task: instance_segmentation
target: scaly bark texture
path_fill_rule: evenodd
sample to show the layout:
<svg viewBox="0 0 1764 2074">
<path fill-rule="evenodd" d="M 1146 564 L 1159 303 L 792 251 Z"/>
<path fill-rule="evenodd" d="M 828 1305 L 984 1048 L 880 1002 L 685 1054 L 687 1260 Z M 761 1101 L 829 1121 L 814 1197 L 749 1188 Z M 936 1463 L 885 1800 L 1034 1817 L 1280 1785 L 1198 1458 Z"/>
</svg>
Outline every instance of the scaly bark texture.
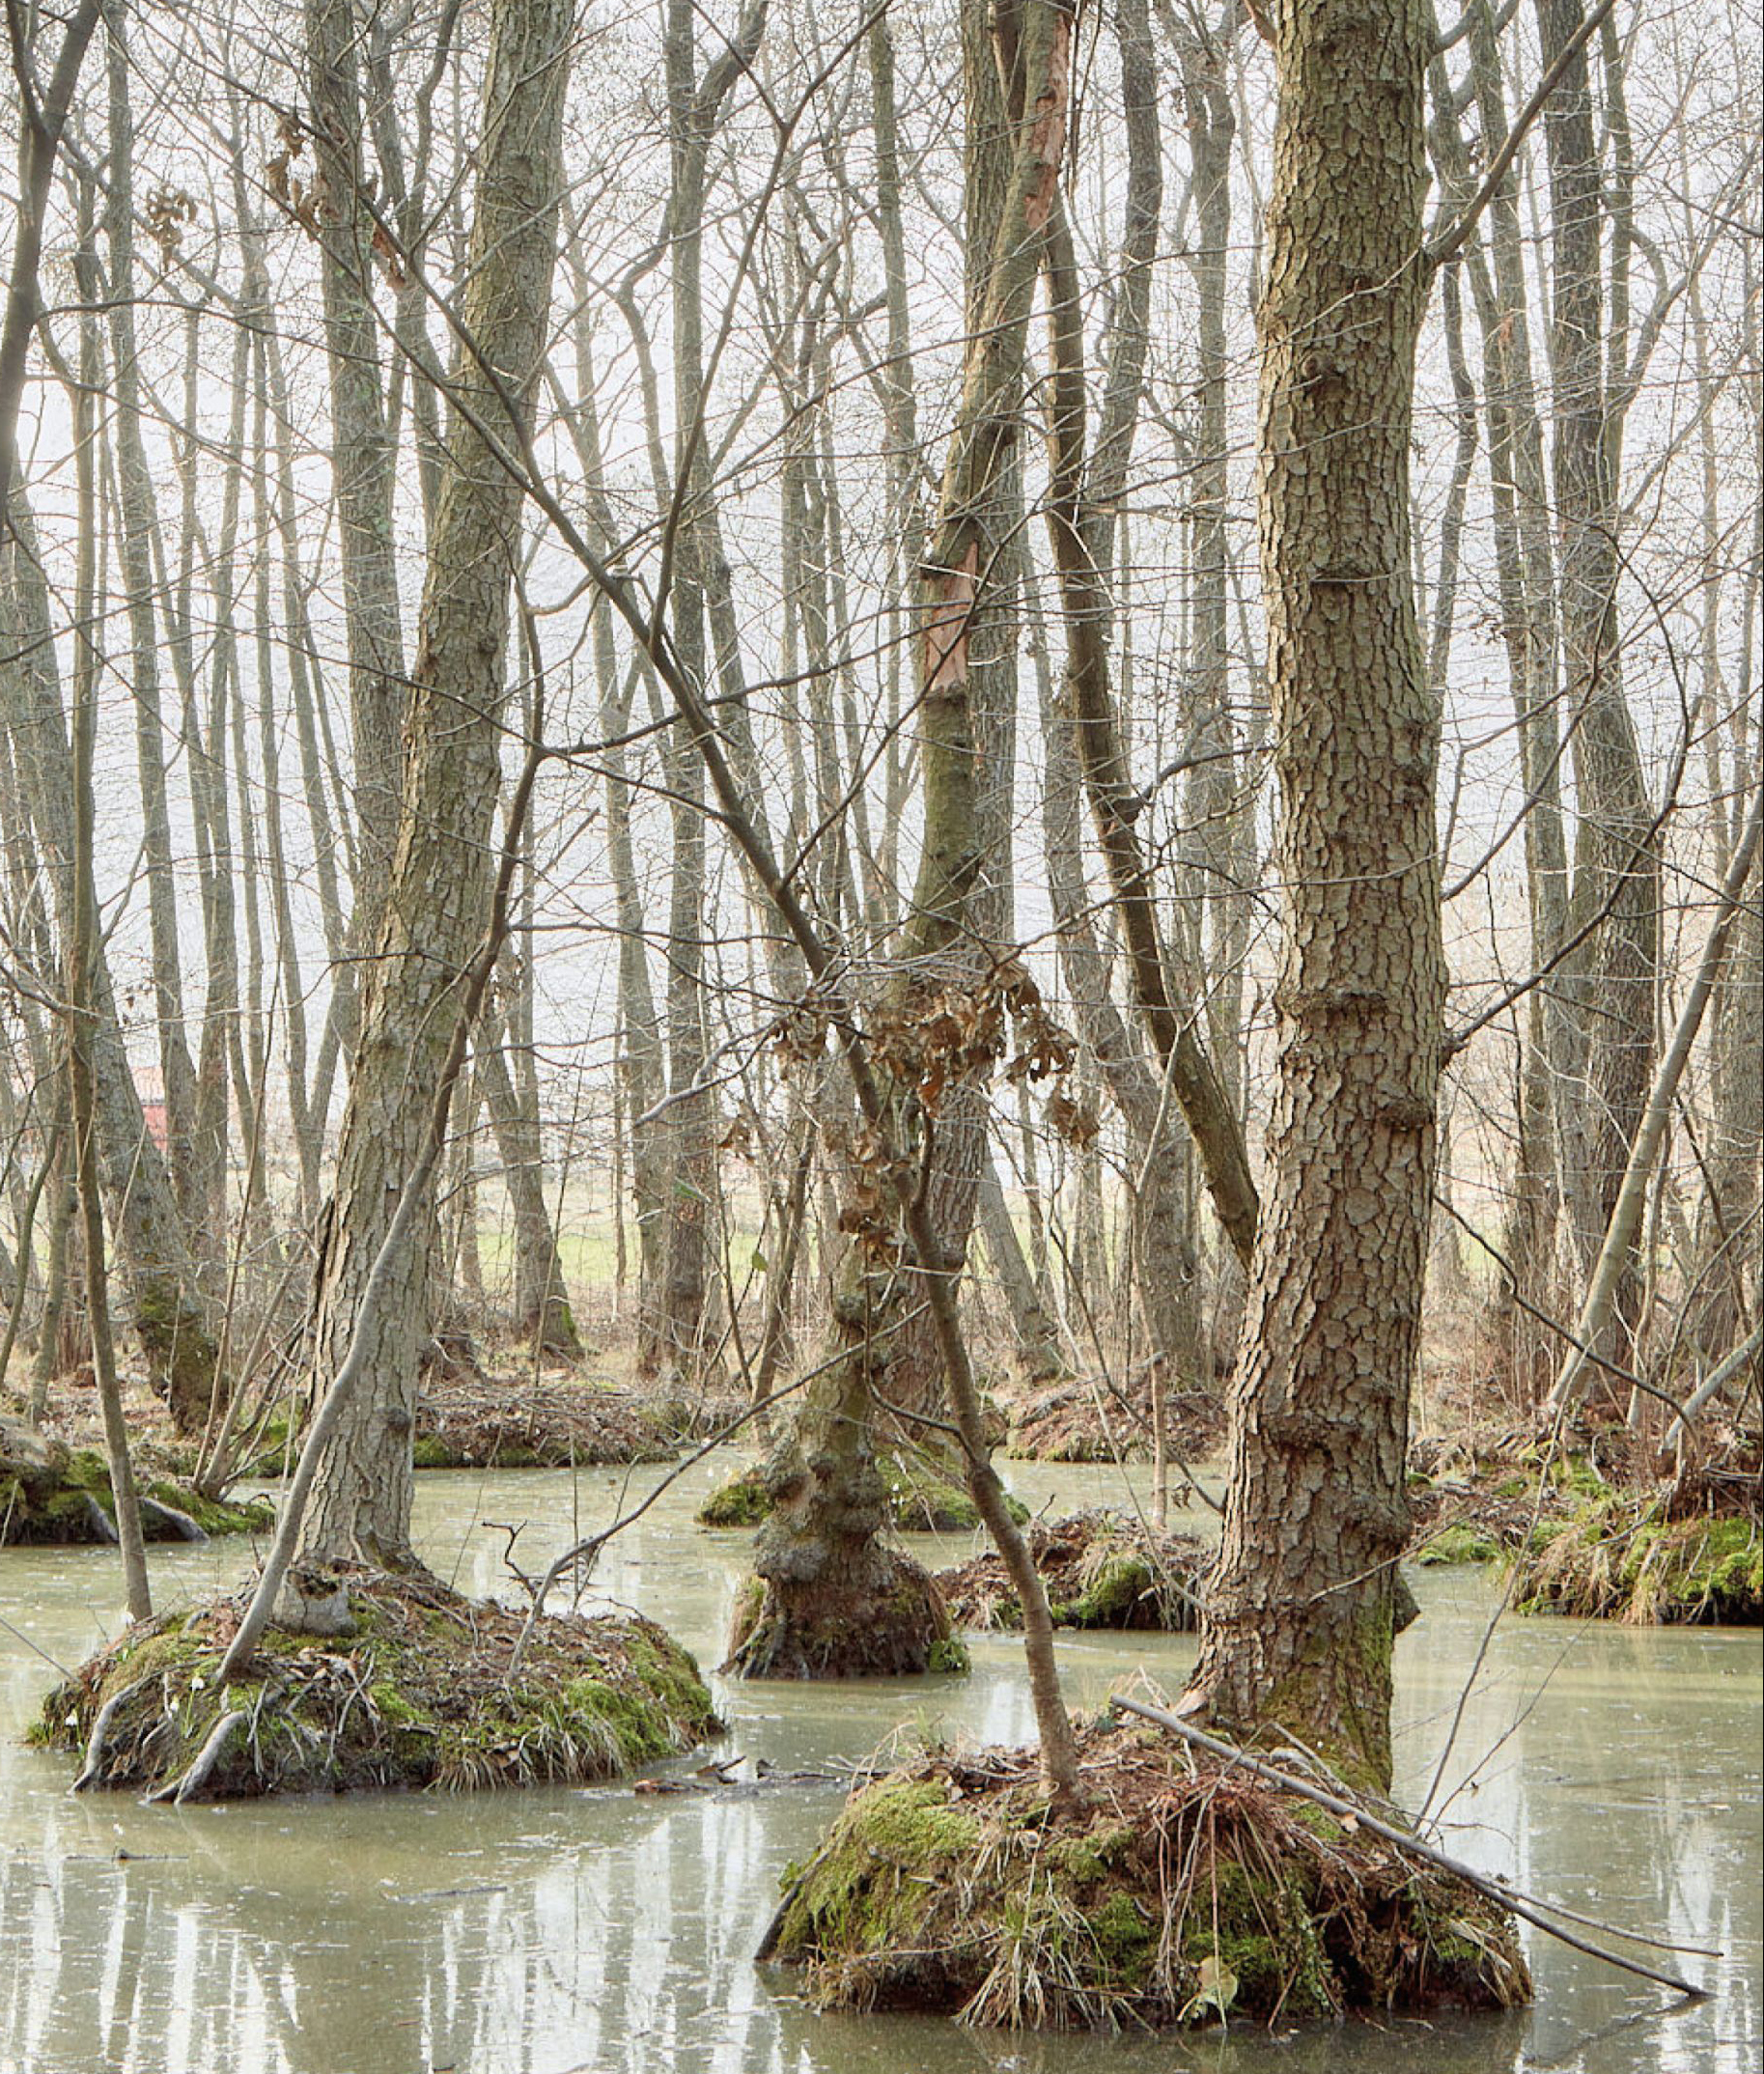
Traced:
<svg viewBox="0 0 1764 2074">
<path fill-rule="evenodd" d="M 499 746 L 511 581 L 519 557 L 520 490 L 462 409 L 454 412 L 434 529 L 408 699 L 403 808 L 343 1133 L 316 1318 L 320 1373 L 334 1375 L 350 1344 L 361 1296 L 406 1181 L 418 1167 L 429 1109 L 455 1026 L 451 997 L 486 933 L 492 883 L 490 842 L 499 785 Z M 491 434 L 511 438 L 510 409 L 525 414 L 546 341 L 561 185 L 561 112 L 574 14 L 567 0 L 503 0 L 494 13 L 485 93 L 480 182 L 462 318 L 479 355 L 463 354 L 453 392 Z M 352 1397 L 319 1472 L 297 1557 L 409 1564 L 412 1427 L 433 1215 L 424 1204 L 373 1318 L 369 1384 Z"/>
<path fill-rule="evenodd" d="M 1276 1724 L 1321 1749 L 1360 1782 L 1388 1787 L 1391 1642 L 1404 1610 L 1395 1564 L 1408 1529 L 1404 1458 L 1429 1223 L 1444 986 L 1434 803 L 1440 716 L 1429 687 L 1413 596 L 1408 465 L 1414 343 L 1426 297 L 1422 86 L 1431 11 L 1419 0 L 1295 0 L 1278 11 L 1279 96 L 1260 331 L 1259 521 L 1280 815 L 1277 858 L 1287 920 L 1277 994 L 1277 1085 L 1268 1136 L 1269 1167 L 1233 1394 L 1227 1511 L 1190 1698 L 1242 1736 Z"/>
</svg>

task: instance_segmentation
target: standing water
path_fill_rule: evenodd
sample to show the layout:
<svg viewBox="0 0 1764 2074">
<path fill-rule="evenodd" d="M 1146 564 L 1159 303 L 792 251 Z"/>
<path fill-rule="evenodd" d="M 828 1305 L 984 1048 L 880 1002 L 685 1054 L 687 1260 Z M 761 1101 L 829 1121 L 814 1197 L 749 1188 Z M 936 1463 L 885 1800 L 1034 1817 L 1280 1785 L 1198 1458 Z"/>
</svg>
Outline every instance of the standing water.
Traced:
<svg viewBox="0 0 1764 2074">
<path fill-rule="evenodd" d="M 1274 2035 L 1243 2027 L 1169 2038 L 972 2034 L 942 2019 L 819 2017 L 798 1998 L 794 1976 L 751 1964 L 788 1864 L 806 1856 L 841 1803 L 836 1783 L 647 1797 L 622 1785 L 472 1795 L 370 1796 L 152 1809 L 113 1796 L 69 1797 L 70 1763 L 19 1746 L 45 1688 L 119 1626 L 120 1573 L 110 1552 L 17 1550 L 0 1559 L 0 2074 L 1754 2074 L 1762 2051 L 1758 1631 L 1645 1630 L 1504 1618 L 1496 1631 L 1435 1795 L 1449 1849 L 1535 1893 L 1726 1956 L 1683 1963 L 1714 1995 L 1686 2004 L 1543 1937 L 1530 1942 L 1537 2005 L 1503 2019 L 1404 2021 Z M 1032 1726 L 1018 1645 L 980 1640 L 971 1678 L 816 1686 L 714 1683 L 730 1737 L 714 1754 L 812 1772 L 936 1736 L 1023 1742 Z M 504 1561 L 508 1527 L 520 1526 L 514 1559 L 528 1574 L 655 1485 L 663 1471 L 430 1474 L 419 1480 L 417 1541 L 431 1568 L 471 1593 L 520 1596 Z M 745 1561 L 749 1537 L 698 1530 L 692 1511 L 730 1466 L 713 1459 L 684 1475 L 602 1557 L 596 1596 L 644 1611 L 714 1664 Z M 1398 1799 L 1424 1803 L 1497 1598 L 1482 1573 L 1421 1571 L 1414 1579 L 1423 1613 L 1397 1648 Z M 1194 1654 L 1192 1639 L 1091 1634 L 1061 1641 L 1070 1699 L 1091 1707 L 1134 1670 L 1175 1693 Z M 239 1577 L 252 1557 L 243 1544 L 153 1551 L 154 1594 L 165 1607 Z M 1017 1494 L 1056 1511 L 1122 1497 L 1118 1471 L 1013 1464 Z M 914 1539 L 933 1563 L 959 1559 L 969 1544 Z"/>
</svg>

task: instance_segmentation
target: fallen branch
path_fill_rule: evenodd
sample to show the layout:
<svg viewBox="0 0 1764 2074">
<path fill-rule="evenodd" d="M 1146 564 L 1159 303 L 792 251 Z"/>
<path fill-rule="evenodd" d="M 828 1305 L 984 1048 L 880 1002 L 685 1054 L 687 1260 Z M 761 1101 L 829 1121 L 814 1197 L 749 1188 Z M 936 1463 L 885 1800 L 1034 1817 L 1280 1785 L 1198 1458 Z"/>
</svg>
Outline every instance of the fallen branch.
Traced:
<svg viewBox="0 0 1764 2074">
<path fill-rule="evenodd" d="M 1699 1948 L 1678 1947 L 1610 1923 L 1597 1922 L 1536 1897 L 1520 1895 L 1504 1882 L 1485 1874 L 1378 1817 L 1359 1805 L 1267 1764 L 1235 1746 L 1196 1728 L 1173 1713 L 1118 1695 L 1110 1700 L 1110 1712 L 1133 1714 L 1287 1792 L 1310 1801 L 1340 1818 L 1348 1818 L 1405 1853 L 1449 1873 L 1555 1939 L 1582 1952 L 1693 1999 L 1705 1999 L 1709 1991 L 1685 1979 L 1590 1943 L 1569 1932 L 1542 1913 L 1547 1910 L 1613 1934 L 1665 1949 L 1694 1951 L 1703 1956 L 1720 1957 Z"/>
</svg>

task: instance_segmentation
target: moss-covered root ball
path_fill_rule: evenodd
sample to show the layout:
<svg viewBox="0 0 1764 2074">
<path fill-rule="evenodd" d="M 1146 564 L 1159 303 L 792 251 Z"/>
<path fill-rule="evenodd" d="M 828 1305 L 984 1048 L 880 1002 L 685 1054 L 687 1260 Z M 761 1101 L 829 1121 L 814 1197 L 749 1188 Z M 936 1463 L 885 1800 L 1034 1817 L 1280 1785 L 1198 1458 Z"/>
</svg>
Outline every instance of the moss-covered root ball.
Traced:
<svg viewBox="0 0 1764 2074">
<path fill-rule="evenodd" d="M 347 1633 L 322 1636 L 269 1627 L 241 1677 L 222 1687 L 217 1668 L 242 1610 L 236 1596 L 133 1626 L 48 1696 L 35 1732 L 37 1741 L 82 1756 L 78 1784 L 205 1799 L 361 1788 L 485 1788 L 604 1780 L 687 1750 L 720 1727 L 694 1660 L 658 1626 L 638 1617 L 546 1616 L 538 1626 L 512 1683 L 508 1673 L 524 1616 L 423 1583 L 346 1568 L 327 1581 L 347 1591 Z"/>
<path fill-rule="evenodd" d="M 957 2015 L 973 2024 L 1047 2028 L 1182 2026 L 1242 2017 L 1261 2022 L 1444 2008 L 1507 2008 L 1529 1999 L 1530 1979 L 1509 1917 L 1477 1892 L 1308 1805 L 1205 1760 L 1193 1765 L 1170 1740 L 1133 1726 L 1092 1727 L 1083 1732 L 1084 1803 L 1053 1804 L 1029 1751 L 928 1756 L 855 1793 L 807 1865 L 786 1873 L 785 1896 L 759 1956 L 801 1967 L 807 1996 L 825 2010 L 896 2009 Z"/>
</svg>

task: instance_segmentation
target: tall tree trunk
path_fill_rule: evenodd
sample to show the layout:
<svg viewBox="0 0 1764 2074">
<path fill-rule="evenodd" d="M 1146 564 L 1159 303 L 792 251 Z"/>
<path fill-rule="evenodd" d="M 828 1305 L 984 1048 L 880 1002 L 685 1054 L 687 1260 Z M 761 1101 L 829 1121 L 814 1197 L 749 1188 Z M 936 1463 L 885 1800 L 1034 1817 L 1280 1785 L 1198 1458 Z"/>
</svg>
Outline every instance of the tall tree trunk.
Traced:
<svg viewBox="0 0 1764 2074">
<path fill-rule="evenodd" d="M 739 1608 L 731 1666 L 748 1675 L 819 1676 L 924 1669 L 947 1629 L 947 1615 L 923 1571 L 885 1546 L 886 1492 L 874 1455 L 877 1402 L 889 1399 L 891 1340 L 916 1302 L 941 1308 L 939 1340 L 949 1360 L 954 1294 L 964 1256 L 942 1247 L 926 1197 L 915 1195 L 913 1253 L 927 1273 L 909 1269 L 891 1215 L 891 1159 L 931 1170 L 946 1095 L 989 1060 L 962 1056 L 965 1004 L 977 1004 L 971 904 L 988 863 L 976 838 L 981 803 L 970 631 L 983 620 L 996 544 L 989 533 L 1017 437 L 1021 373 L 1045 226 L 1060 174 L 1069 91 L 1070 17 L 1045 0 L 1023 0 L 997 14 L 998 73 L 1009 85 L 1000 113 L 1010 147 L 977 322 L 967 330 L 963 387 L 926 556 L 918 649 L 922 837 L 920 864 L 891 978 L 868 1005 L 878 1106 L 854 1142 L 843 1222 L 852 1238 L 833 1299 L 834 1351 L 806 1394 L 792 1448 L 772 1473 L 781 1502 L 760 1531 L 756 1580 Z M 969 1462 L 970 1488 L 987 1481 L 988 1522 L 1002 1505 L 983 1450 Z M 951 1380 L 966 1450 L 979 1443 L 977 1410 Z M 1070 1744 L 1049 1715 L 1049 1763 L 1069 1763 Z"/>
<path fill-rule="evenodd" d="M 353 1335 L 364 1288 L 406 1178 L 418 1170 L 429 1108 L 452 1037 L 451 1000 L 484 935 L 489 910 L 511 586 L 519 562 L 520 490 L 481 434 L 517 441 L 541 363 L 548 317 L 562 176 L 561 113 L 574 14 L 567 0 L 497 0 L 486 70 L 477 196 L 461 327 L 470 344 L 455 372 L 453 411 L 408 696 L 405 795 L 375 967 L 368 980 L 357 1057 L 343 1132 L 315 1326 L 320 1371 L 335 1375 Z M 418 1354 L 424 1331 L 433 1202 L 418 1205 L 406 1247 L 372 1316 L 366 1387 L 350 1398 L 317 1477 L 298 1547 L 303 1556 L 408 1565 L 412 1433 Z"/>
<path fill-rule="evenodd" d="M 94 1088 L 98 1150 L 119 1272 L 127 1298 L 129 1320 L 155 1384 L 190 1426 L 198 1425 L 211 1389 L 216 1351 L 162 1156 L 148 1128 L 121 1035 L 109 967 L 101 942 L 95 946 L 90 968 Z M 71 942 L 74 883 L 70 840 L 74 810 L 73 769 L 53 638 L 49 597 L 30 505 L 20 485 L 13 493 L 4 561 L 0 565 L 0 623 L 7 631 L 8 660 L 0 661 L 0 706 L 10 726 L 64 945 Z"/>
<path fill-rule="evenodd" d="M 1621 416 L 1608 407 L 1601 255 L 1604 204 L 1586 47 L 1575 47 L 1544 114 L 1552 209 L 1554 420 L 1553 473 L 1558 532 L 1561 626 L 1578 803 L 1569 935 L 1604 916 L 1564 972 L 1584 1027 L 1583 1074 L 1555 1091 L 1573 1238 L 1582 1274 L 1590 1274 L 1617 1199 L 1647 1096 L 1653 1057 L 1659 926 L 1658 862 L 1639 748 L 1623 687 L 1617 619 L 1620 518 L 1616 495 Z M 1567 49 L 1583 17 L 1581 0 L 1537 0 L 1545 64 Z M 1636 1318 L 1640 1287 L 1630 1259 L 1600 1354 L 1622 1358 Z"/>
<path fill-rule="evenodd" d="M 1396 1560 L 1406 1541 L 1405 1452 L 1428 1234 L 1444 988 L 1434 799 L 1440 718 L 1427 680 L 1411 576 L 1409 455 L 1414 346 L 1425 301 L 1423 79 L 1432 16 L 1422 0 L 1315 0 L 1277 11 L 1278 98 L 1260 338 L 1259 511 L 1286 924 L 1277 992 L 1277 1070 L 1268 1142 L 1270 1177 L 1254 1251 L 1232 1409 L 1227 1512 L 1190 1700 L 1244 1735 L 1278 1721 L 1362 1782 L 1388 1789 L 1392 1640 L 1400 1621 Z"/>
<path fill-rule="evenodd" d="M 311 132 L 329 385 L 332 474 L 338 508 L 354 761 L 354 793 L 358 836 L 352 941 L 358 957 L 375 944 L 400 822 L 401 732 L 406 700 L 402 623 L 398 591 L 394 508 L 396 454 L 388 434 L 373 289 L 375 226 L 364 203 L 363 141 L 368 127 L 358 66 L 363 29 L 351 0 L 305 0 L 305 33 L 313 122 Z"/>
</svg>

